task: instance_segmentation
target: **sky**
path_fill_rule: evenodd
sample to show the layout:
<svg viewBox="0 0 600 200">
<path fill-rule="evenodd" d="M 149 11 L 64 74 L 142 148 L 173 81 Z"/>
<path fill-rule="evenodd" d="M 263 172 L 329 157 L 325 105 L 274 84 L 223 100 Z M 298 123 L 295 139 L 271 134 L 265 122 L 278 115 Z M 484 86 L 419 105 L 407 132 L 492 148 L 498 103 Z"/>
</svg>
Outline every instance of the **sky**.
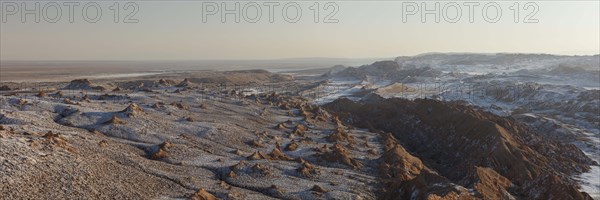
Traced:
<svg viewBox="0 0 600 200">
<path fill-rule="evenodd" d="M 431 52 L 472 52 L 493 53 L 497 52 L 542 53 L 573 55 L 587 55 L 600 53 L 600 1 L 540 1 L 527 4 L 528 1 L 489 1 L 470 6 L 465 5 L 474 2 L 424 1 L 310 1 L 221 1 L 135 1 L 128 4 L 124 1 L 82 1 L 72 7 L 72 23 L 69 16 L 70 7 L 62 1 L 2 1 L 0 12 L 2 19 L 0 26 L 0 60 L 208 60 L 269 59 L 316 57 L 343 58 L 362 58 L 408 56 Z M 236 14 L 226 14 L 223 23 L 222 12 L 236 13 L 240 18 L 239 22 L 235 21 Z M 40 21 L 35 23 L 35 13 L 22 15 L 24 11 L 38 13 Z M 434 14 L 425 14 L 425 21 L 422 21 L 422 12 Z M 268 17 L 272 7 L 272 23 Z M 39 3 L 39 9 L 35 9 L 35 3 Z M 100 10 L 102 15 L 97 15 L 96 10 Z M 241 5 L 236 11 L 235 4 Z M 439 23 L 434 19 L 440 17 Z M 440 7 L 435 9 L 436 2 Z M 257 15 L 259 7 L 261 15 Z"/>
</svg>

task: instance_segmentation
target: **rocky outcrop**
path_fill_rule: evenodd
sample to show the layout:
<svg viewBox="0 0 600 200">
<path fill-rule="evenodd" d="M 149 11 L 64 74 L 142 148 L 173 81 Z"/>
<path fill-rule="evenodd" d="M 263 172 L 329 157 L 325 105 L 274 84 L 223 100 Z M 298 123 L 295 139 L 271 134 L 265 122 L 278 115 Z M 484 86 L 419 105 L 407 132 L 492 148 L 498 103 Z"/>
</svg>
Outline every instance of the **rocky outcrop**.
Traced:
<svg viewBox="0 0 600 200">
<path fill-rule="evenodd" d="M 295 140 L 293 140 L 283 149 L 286 151 L 293 151 L 297 150 L 299 145 L 298 144 Z"/>
<path fill-rule="evenodd" d="M 278 148 L 274 148 L 269 154 L 265 154 L 259 151 L 254 152 L 254 153 L 247 157 L 246 156 L 247 160 L 259 160 L 263 159 L 268 160 L 275 160 L 290 161 L 294 160 L 294 159 L 290 157 L 279 149 Z"/>
<path fill-rule="evenodd" d="M 217 198 L 213 195 L 208 192 L 203 188 L 200 189 L 190 197 L 190 200 L 216 200 L 219 198 Z"/>
<path fill-rule="evenodd" d="M 441 71 L 433 69 L 429 67 L 413 68 L 405 68 L 396 62 L 394 61 L 379 61 L 368 65 L 364 65 L 357 68 L 351 67 L 346 68 L 342 70 L 338 69 L 335 73 L 331 71 L 325 74 L 324 76 L 329 77 L 336 77 L 353 78 L 362 80 L 366 80 L 370 77 L 377 77 L 381 79 L 393 80 L 405 82 L 412 82 L 414 81 L 412 77 L 422 76 L 423 77 L 434 77 L 440 75 Z"/>
<path fill-rule="evenodd" d="M 118 117 L 117 115 L 113 115 L 109 120 L 103 123 L 104 124 L 109 125 L 126 124 L 126 122 Z"/>
<path fill-rule="evenodd" d="M 387 166 L 389 173 L 383 177 L 395 177 L 402 180 L 408 178 L 413 185 L 421 181 L 446 179 L 450 183 L 478 190 L 477 196 L 487 198 L 504 197 L 508 198 L 513 196 L 519 199 L 543 199 L 540 194 L 550 195 L 560 199 L 582 199 L 589 198 L 588 194 L 577 191 L 577 184 L 567 175 L 573 175 L 590 169 L 589 165 L 596 164 L 573 145 L 561 143 L 544 137 L 513 119 L 501 117 L 460 104 L 421 99 L 413 101 L 398 99 L 383 99 L 375 96 L 358 103 L 343 98 L 326 105 L 330 111 L 338 114 L 347 121 L 358 127 L 389 132 L 399 141 L 386 141 L 387 150 L 381 158 L 388 166 L 390 161 L 399 167 Z M 554 188 L 564 188 L 562 193 Z M 403 148 L 398 147 L 397 143 L 401 143 Z M 415 157 L 420 158 L 421 164 Z M 425 169 L 431 169 L 431 173 Z"/>
<path fill-rule="evenodd" d="M 187 87 L 191 87 L 195 84 L 193 83 L 188 79 L 187 78 L 185 79 L 175 86 L 177 87 L 181 87 L 185 88 Z"/>
<path fill-rule="evenodd" d="M 494 170 L 490 168 L 482 167 L 476 167 L 476 177 L 474 177 L 475 182 L 474 186 L 475 190 L 479 193 L 479 197 L 481 197 L 484 199 L 515 199 L 515 197 L 510 194 L 509 189 L 514 186 L 511 181 L 499 174 Z"/>
<path fill-rule="evenodd" d="M 90 80 L 86 79 L 75 79 L 70 82 L 69 85 L 66 86 L 62 89 L 71 90 L 105 90 L 106 88 L 99 86 L 94 85 Z"/>
<path fill-rule="evenodd" d="M 274 148 L 271 153 L 268 154 L 268 159 L 273 160 L 280 160 L 289 161 L 293 160 L 293 159 L 284 153 L 279 149 L 278 148 Z"/>
<path fill-rule="evenodd" d="M 297 172 L 301 175 L 305 177 L 312 177 L 317 175 L 320 174 L 320 171 L 312 164 L 307 161 L 303 160 L 305 159 L 300 158 L 299 161 L 301 163 L 301 167 L 297 169 Z"/>
<path fill-rule="evenodd" d="M 385 185 L 383 199 L 391 199 L 399 197 L 402 199 L 409 199 L 417 197 L 417 199 L 477 199 L 464 188 L 457 187 L 448 180 L 427 167 L 421 160 L 404 149 L 390 133 L 382 135 L 385 151 L 379 159 L 380 164 L 379 171 Z"/>
<path fill-rule="evenodd" d="M 148 155 L 150 159 L 157 160 L 163 159 L 168 157 L 168 152 L 167 152 L 169 148 L 173 147 L 173 145 L 172 143 L 168 141 L 164 141 L 163 143 L 153 146 L 148 150 Z"/>
<path fill-rule="evenodd" d="M 167 79 L 160 79 L 158 82 L 159 85 L 162 86 L 168 86 L 175 85 L 176 83 L 175 81 Z"/>
<path fill-rule="evenodd" d="M 343 142 L 347 142 L 352 144 L 355 143 L 354 137 L 348 134 L 344 127 L 338 126 L 333 133 L 328 136 L 325 137 L 326 140 L 330 142 L 336 143 Z"/>
<path fill-rule="evenodd" d="M 336 142 L 332 147 L 325 149 L 323 153 L 319 154 L 318 156 L 320 160 L 329 163 L 337 163 L 345 165 L 353 168 L 354 169 L 358 169 L 362 168 L 363 164 L 358 160 L 352 157 L 351 156 L 348 150 L 340 144 Z"/>
<path fill-rule="evenodd" d="M 386 150 L 383 154 L 380 159 L 380 171 L 384 178 L 391 178 L 403 181 L 411 180 L 421 173 L 421 171 L 425 170 L 429 170 L 422 162 L 420 159 L 412 155 L 401 146 L 397 144 L 396 140 L 392 136 L 385 138 L 385 143 L 390 145 L 385 146 Z"/>
<path fill-rule="evenodd" d="M 123 113 L 130 117 L 131 117 L 142 114 L 144 113 L 143 109 L 137 104 L 133 103 L 128 106 L 128 107 L 121 111 L 121 113 Z"/>
<path fill-rule="evenodd" d="M 176 102 L 172 102 L 171 105 L 181 110 L 189 110 L 189 106 L 186 105 L 182 103 Z"/>
<path fill-rule="evenodd" d="M 42 91 L 38 92 L 38 94 L 36 96 L 41 98 L 49 96 L 48 95 L 46 92 Z"/>
</svg>

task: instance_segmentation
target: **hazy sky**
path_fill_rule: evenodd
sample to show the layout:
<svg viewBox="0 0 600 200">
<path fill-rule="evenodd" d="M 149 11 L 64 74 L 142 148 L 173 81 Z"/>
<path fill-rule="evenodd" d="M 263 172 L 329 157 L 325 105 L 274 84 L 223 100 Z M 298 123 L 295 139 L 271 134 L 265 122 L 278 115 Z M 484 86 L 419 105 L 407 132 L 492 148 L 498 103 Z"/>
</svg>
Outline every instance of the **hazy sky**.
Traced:
<svg viewBox="0 0 600 200">
<path fill-rule="evenodd" d="M 600 50 L 600 22 L 599 1 L 544 1 L 525 7 L 526 1 L 498 1 L 502 15 L 496 23 L 487 22 L 483 16 L 485 1 L 474 7 L 473 23 L 469 23 L 469 8 L 462 2 L 450 5 L 445 1 L 440 1 L 440 11 L 443 15 L 439 23 L 434 22 L 434 15 L 426 15 L 426 23 L 421 22 L 420 11 L 403 19 L 403 5 L 408 9 L 415 5 L 421 11 L 423 2 L 377 1 L 341 1 L 324 9 L 325 1 L 319 1 L 319 23 L 314 22 L 314 11 L 309 8 L 317 1 L 298 1 L 302 15 L 296 23 L 287 22 L 282 15 L 285 1 L 274 7 L 273 23 L 269 22 L 268 7 L 257 1 L 263 13 L 257 23 L 248 23 L 242 15 L 239 23 L 235 23 L 233 15 L 226 15 L 226 22 L 222 24 L 220 13 L 208 16 L 203 23 L 203 5 L 218 5 L 222 10 L 222 2 L 194 1 L 135 1 L 139 11 L 134 17 L 139 23 L 122 23 L 123 19 L 134 6 L 123 9 L 125 2 L 120 2 L 119 23 L 114 22 L 114 11 L 109 8 L 115 1 L 97 1 L 103 14 L 95 24 L 84 21 L 82 8 L 86 1 L 74 7 L 73 23 L 69 23 L 68 8 L 60 1 L 55 4 L 47 5 L 50 1 L 40 1 L 40 10 L 46 10 L 46 15 L 42 15 L 39 23 L 34 22 L 34 15 L 26 15 L 26 23 L 21 22 L 21 13 L 15 13 L 11 10 L 16 4 L 20 10 L 23 4 L 2 0 L 0 36 L 0 59 L 5 60 L 161 60 L 232 59 L 264 59 L 310 57 L 331 57 L 350 58 L 389 57 L 430 52 L 509 52 L 571 54 L 598 54 Z M 238 1 L 243 15 L 243 6 L 247 7 L 247 18 L 254 18 L 256 12 L 250 1 Z M 340 21 L 336 23 L 323 23 L 323 18 L 332 11 L 336 4 L 339 12 L 332 18 Z M 538 19 L 539 23 L 523 23 L 523 19 L 536 8 L 538 12 L 530 19 Z M 51 20 L 56 17 L 56 5 L 61 6 L 62 14 L 57 23 L 48 23 L 43 16 Z M 514 22 L 514 11 L 511 7 L 515 2 L 519 4 L 518 24 Z M 449 23 L 457 14 L 454 5 L 458 5 L 463 16 L 455 23 Z M 488 7 L 488 20 L 497 16 L 494 7 Z M 296 16 L 295 7 L 289 7 L 287 11 L 290 20 Z M 87 12 L 92 20 L 95 15 L 94 7 L 89 7 Z M 429 9 L 433 9 L 436 1 L 424 1 Z M 225 4 L 232 10 L 235 2 L 229 2 Z M 34 8 L 34 2 L 26 2 L 30 9 Z"/>
</svg>

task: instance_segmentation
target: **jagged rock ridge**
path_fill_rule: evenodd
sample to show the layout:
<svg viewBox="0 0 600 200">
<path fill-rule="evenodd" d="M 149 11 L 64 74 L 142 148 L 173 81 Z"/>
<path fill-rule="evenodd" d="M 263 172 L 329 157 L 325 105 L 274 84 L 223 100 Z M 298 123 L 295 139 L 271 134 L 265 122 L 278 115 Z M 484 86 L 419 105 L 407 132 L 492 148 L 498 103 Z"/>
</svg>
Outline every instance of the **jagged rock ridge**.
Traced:
<svg viewBox="0 0 600 200">
<path fill-rule="evenodd" d="M 361 102 L 353 102 L 347 99 L 340 99 L 326 105 L 329 110 L 341 115 L 343 119 L 358 127 L 368 128 L 373 131 L 377 130 L 391 132 L 400 144 L 421 160 L 425 167 L 406 167 L 402 169 L 416 172 L 404 174 L 404 179 L 411 179 L 401 184 L 419 184 L 430 179 L 435 182 L 456 184 L 464 187 L 477 189 L 476 197 L 504 196 L 520 199 L 546 199 L 552 197 L 560 199 L 587 199 L 591 198 L 587 193 L 579 192 L 576 183 L 568 176 L 590 170 L 589 165 L 596 164 L 573 145 L 567 144 L 544 138 L 524 125 L 512 119 L 498 116 L 456 103 L 451 103 L 434 100 L 419 99 L 414 101 L 399 99 L 384 99 L 377 96 L 373 96 Z M 383 160 L 391 151 L 403 156 L 404 160 L 414 160 L 396 146 L 384 154 Z M 421 173 L 417 178 L 410 178 L 419 172 L 429 168 L 434 172 Z M 392 193 L 399 188 L 407 188 L 401 185 L 387 189 Z M 490 184 L 487 180 L 495 180 L 499 185 Z M 410 166 L 420 166 L 419 162 L 414 161 Z M 556 187 L 564 188 L 557 192 Z M 505 189 L 499 189 L 501 184 Z"/>
</svg>

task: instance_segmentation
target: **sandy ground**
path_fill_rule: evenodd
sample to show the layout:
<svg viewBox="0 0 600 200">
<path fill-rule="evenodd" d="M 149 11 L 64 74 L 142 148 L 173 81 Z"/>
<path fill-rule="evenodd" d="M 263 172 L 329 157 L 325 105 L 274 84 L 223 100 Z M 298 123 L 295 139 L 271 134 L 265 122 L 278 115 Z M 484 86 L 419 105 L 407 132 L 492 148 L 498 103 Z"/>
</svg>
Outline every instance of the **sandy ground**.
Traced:
<svg viewBox="0 0 600 200">
<path fill-rule="evenodd" d="M 137 77 L 155 74 L 167 74 L 177 72 L 190 72 L 210 70 L 222 71 L 233 70 L 264 69 L 273 72 L 284 72 L 320 74 L 325 72 L 332 66 L 342 64 L 356 66 L 373 62 L 379 59 L 374 58 L 356 59 L 333 58 L 307 58 L 303 59 L 254 60 L 201 60 L 179 61 L 12 61 L 0 60 L 0 82 L 56 82 L 61 81 L 66 82 L 76 79 L 86 78 L 91 79 L 124 78 L 122 77 Z"/>
<path fill-rule="evenodd" d="M 316 115 L 303 116 L 299 109 L 309 105 L 302 99 L 288 99 L 300 103 L 288 106 L 276 105 L 284 97 L 264 95 L 242 98 L 238 94 L 214 92 L 192 87 L 161 86 L 146 90 L 96 93 L 87 90 L 58 90 L 41 95 L 34 92 L 24 92 L 9 96 L 1 96 L 0 129 L 0 191 L 6 199 L 70 199 L 74 198 L 93 199 L 182 199 L 204 194 L 224 199 L 376 199 L 379 182 L 373 167 L 380 151 L 379 134 L 348 128 L 348 133 L 364 142 L 357 144 L 341 141 L 351 159 L 361 162 L 360 166 L 331 161 L 327 156 L 336 141 L 325 139 L 329 135 L 333 134 L 338 126 L 332 118 L 313 119 Z M 292 143 L 298 147 L 287 147 Z"/>
</svg>

